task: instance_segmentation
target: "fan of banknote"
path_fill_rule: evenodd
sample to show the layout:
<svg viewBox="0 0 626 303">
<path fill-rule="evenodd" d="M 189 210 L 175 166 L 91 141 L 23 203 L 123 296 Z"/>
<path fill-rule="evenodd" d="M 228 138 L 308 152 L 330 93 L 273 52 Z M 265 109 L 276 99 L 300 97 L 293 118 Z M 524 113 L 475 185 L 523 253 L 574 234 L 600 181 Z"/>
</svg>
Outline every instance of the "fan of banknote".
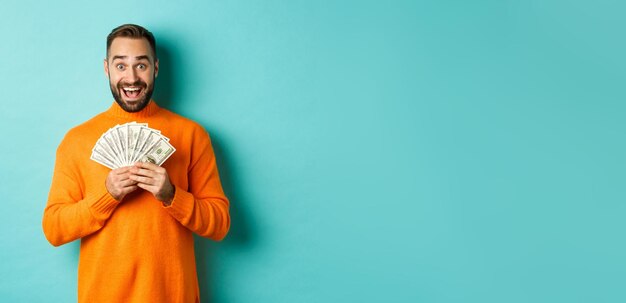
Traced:
<svg viewBox="0 0 626 303">
<path fill-rule="evenodd" d="M 169 143 L 169 138 L 163 136 L 159 130 L 152 129 L 145 123 L 130 122 L 122 125 L 117 125 L 104 133 L 98 140 L 92 150 L 91 159 L 100 164 L 112 169 L 132 165 L 137 162 L 150 162 L 160 166 L 177 150 Z"/>
</svg>

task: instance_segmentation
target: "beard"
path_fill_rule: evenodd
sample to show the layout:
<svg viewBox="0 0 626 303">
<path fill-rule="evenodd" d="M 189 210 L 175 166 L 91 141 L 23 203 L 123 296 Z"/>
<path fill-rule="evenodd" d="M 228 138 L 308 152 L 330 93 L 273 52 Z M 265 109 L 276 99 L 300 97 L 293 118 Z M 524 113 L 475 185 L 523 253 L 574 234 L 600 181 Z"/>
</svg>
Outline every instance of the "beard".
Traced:
<svg viewBox="0 0 626 303">
<path fill-rule="evenodd" d="M 118 82 L 116 86 L 110 82 L 110 86 L 111 92 L 116 102 L 124 111 L 132 113 L 140 111 L 146 107 L 150 101 L 153 93 L 154 85 L 154 81 L 148 86 L 144 81 L 138 80 L 132 83 L 126 83 Z M 120 92 L 124 86 L 130 86 L 141 87 L 143 92 L 143 97 L 137 101 L 136 101 L 131 104 L 124 101 L 122 96 Z"/>
</svg>

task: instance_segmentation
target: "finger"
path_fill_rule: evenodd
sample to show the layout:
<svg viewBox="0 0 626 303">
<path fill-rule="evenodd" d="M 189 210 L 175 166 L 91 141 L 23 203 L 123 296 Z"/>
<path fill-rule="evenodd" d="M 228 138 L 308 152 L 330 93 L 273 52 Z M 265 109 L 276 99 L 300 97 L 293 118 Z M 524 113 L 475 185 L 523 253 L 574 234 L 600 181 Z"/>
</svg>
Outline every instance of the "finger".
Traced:
<svg viewBox="0 0 626 303">
<path fill-rule="evenodd" d="M 118 181 L 128 179 L 128 177 L 131 173 L 127 171 L 123 172 L 119 172 L 113 173 L 112 174 L 108 176 L 111 180 Z"/>
<path fill-rule="evenodd" d="M 156 174 L 156 172 L 148 169 L 140 168 L 136 168 L 131 171 L 132 173 L 132 174 L 141 176 L 154 177 Z"/>
<path fill-rule="evenodd" d="M 148 162 L 136 162 L 134 165 L 135 167 L 142 168 L 154 171 L 158 168 L 159 168 L 159 166 L 155 164 Z"/>
<path fill-rule="evenodd" d="M 124 187 L 121 191 L 123 195 L 125 195 L 134 191 L 138 189 L 139 187 L 136 185 L 131 185 L 133 186 Z"/>
<path fill-rule="evenodd" d="M 153 194 L 155 194 L 157 191 L 157 187 L 155 186 L 150 185 L 142 183 L 138 183 L 136 186 L 152 193 Z"/>
<path fill-rule="evenodd" d="M 125 179 L 125 180 L 120 181 L 116 184 L 121 187 L 126 187 L 131 186 L 137 184 L 137 182 L 133 180 L 129 179 Z"/>
<path fill-rule="evenodd" d="M 159 166 L 151 163 L 143 163 L 141 167 L 139 166 L 135 166 L 131 171 L 131 172 L 151 177 L 156 177 L 159 175 L 163 175 L 167 176 L 167 172 L 165 168 Z"/>
<path fill-rule="evenodd" d="M 125 166 L 127 167 L 122 167 L 112 170 L 111 173 L 113 173 L 115 175 L 120 175 L 125 173 L 129 171 L 132 167 L 133 166 Z"/>
<path fill-rule="evenodd" d="M 130 174 L 126 174 L 122 175 L 111 176 L 110 181 L 112 184 L 118 184 L 122 182 L 126 182 L 126 181 L 130 180 Z"/>
<path fill-rule="evenodd" d="M 155 184 L 155 180 L 152 178 L 143 176 L 135 175 L 131 175 L 129 180 L 136 181 L 136 183 L 139 183 L 144 184 L 151 185 Z"/>
</svg>

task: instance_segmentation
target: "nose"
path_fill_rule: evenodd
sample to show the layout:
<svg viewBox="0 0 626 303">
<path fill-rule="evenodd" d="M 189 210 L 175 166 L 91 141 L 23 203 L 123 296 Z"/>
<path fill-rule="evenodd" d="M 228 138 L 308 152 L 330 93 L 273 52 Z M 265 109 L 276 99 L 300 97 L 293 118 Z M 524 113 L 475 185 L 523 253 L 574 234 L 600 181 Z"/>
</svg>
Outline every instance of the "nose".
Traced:
<svg viewBox="0 0 626 303">
<path fill-rule="evenodd" d="M 126 75 L 129 81 L 129 82 L 133 83 L 137 81 L 138 79 L 137 75 L 137 71 L 133 68 L 129 68 L 128 71 L 127 75 Z"/>
</svg>

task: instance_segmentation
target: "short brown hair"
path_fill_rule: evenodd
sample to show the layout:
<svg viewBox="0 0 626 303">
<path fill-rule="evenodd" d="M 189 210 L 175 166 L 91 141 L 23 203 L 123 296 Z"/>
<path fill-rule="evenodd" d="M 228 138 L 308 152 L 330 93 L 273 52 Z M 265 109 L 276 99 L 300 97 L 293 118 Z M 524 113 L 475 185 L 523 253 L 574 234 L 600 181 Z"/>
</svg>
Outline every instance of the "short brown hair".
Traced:
<svg viewBox="0 0 626 303">
<path fill-rule="evenodd" d="M 157 58 L 156 51 L 156 42 L 154 37 L 152 33 L 143 27 L 138 25 L 132 24 L 124 24 L 113 29 L 107 37 L 107 51 L 106 55 L 108 60 L 110 46 L 114 39 L 118 37 L 138 38 L 145 38 L 149 43 L 152 49 L 153 58 L 156 62 Z"/>
</svg>

